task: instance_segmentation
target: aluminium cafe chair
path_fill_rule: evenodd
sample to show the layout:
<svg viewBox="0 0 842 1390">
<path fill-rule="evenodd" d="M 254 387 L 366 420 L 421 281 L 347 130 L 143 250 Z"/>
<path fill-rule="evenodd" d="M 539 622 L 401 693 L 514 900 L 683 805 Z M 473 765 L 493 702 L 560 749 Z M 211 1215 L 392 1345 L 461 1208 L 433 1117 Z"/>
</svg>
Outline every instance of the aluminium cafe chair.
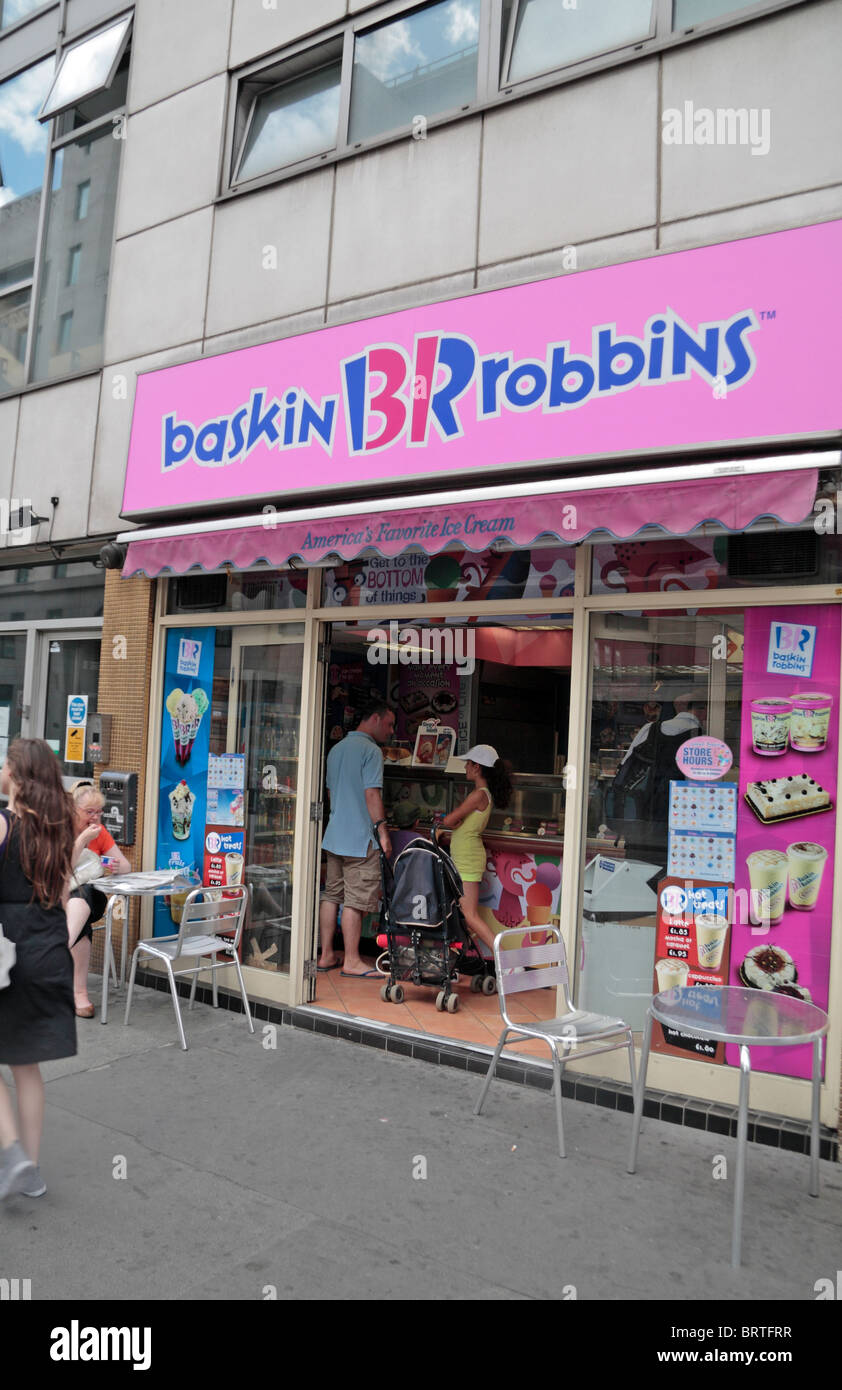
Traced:
<svg viewBox="0 0 842 1390">
<path fill-rule="evenodd" d="M 498 1061 L 509 1034 L 540 1039 L 548 1043 L 552 1059 L 559 1156 L 566 1157 L 562 1115 L 561 1072 L 573 1049 L 575 1059 L 627 1047 L 632 1095 L 636 1087 L 633 1036 L 630 1027 L 619 1019 L 576 1009 L 571 999 L 566 954 L 560 930 L 549 925 L 539 930 L 550 939 L 547 944 L 522 946 L 506 949 L 506 943 L 530 937 L 530 928 L 520 927 L 499 932 L 494 945 L 494 958 L 500 1008 L 504 1025 L 473 1113 L 480 1114 Z M 565 1009 L 561 1016 L 547 1020 L 535 1019 L 527 1023 L 514 1021 L 507 1010 L 507 996 L 524 991 L 562 985 Z"/>
<path fill-rule="evenodd" d="M 224 896 L 216 897 L 221 891 L 204 888 L 194 889 L 186 898 L 178 933 L 174 936 L 149 938 L 138 942 L 133 954 L 124 1022 L 128 1024 L 138 960 L 143 956 L 162 962 L 167 971 L 182 1049 L 188 1050 L 175 983 L 175 976 L 192 975 L 189 1008 L 193 1006 L 198 975 L 207 968 L 212 972 L 213 1006 L 218 1007 L 216 971 L 233 965 L 237 973 L 244 1009 L 250 1032 L 255 1032 L 239 962 L 239 948 L 248 900 L 248 889 L 244 886 L 224 888 Z M 183 957 L 194 958 L 195 965 L 173 970 L 173 962 Z"/>
</svg>

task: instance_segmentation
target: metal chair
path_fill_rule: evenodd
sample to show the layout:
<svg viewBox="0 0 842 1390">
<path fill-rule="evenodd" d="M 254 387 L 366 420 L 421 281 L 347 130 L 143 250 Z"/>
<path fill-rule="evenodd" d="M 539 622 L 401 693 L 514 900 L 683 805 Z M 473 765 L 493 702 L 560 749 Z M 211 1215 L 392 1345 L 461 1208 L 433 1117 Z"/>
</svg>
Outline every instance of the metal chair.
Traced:
<svg viewBox="0 0 842 1390">
<path fill-rule="evenodd" d="M 233 964 L 237 974 L 245 1013 L 251 1034 L 255 1031 L 243 980 L 238 954 L 248 900 L 248 889 L 244 885 L 225 889 L 222 897 L 219 890 L 200 888 L 193 890 L 186 898 L 177 935 L 145 939 L 138 943 L 133 954 L 124 1022 L 128 1024 L 138 960 L 143 956 L 162 961 L 167 971 L 182 1048 L 188 1050 L 175 985 L 175 976 L 193 975 L 188 1007 L 193 1008 L 198 976 L 204 968 L 212 972 L 213 1006 L 218 1007 L 216 971 Z M 173 962 L 182 957 L 195 958 L 195 966 L 174 970 Z M 204 927 L 204 934 L 194 934 L 192 929 L 198 926 Z M 222 954 L 226 959 L 215 959 Z"/>
<path fill-rule="evenodd" d="M 547 944 L 505 948 L 505 942 L 530 936 L 530 929 L 522 927 L 502 931 L 495 939 L 494 956 L 500 1009 L 504 1025 L 473 1113 L 480 1114 L 498 1061 L 509 1034 L 541 1039 L 549 1045 L 552 1059 L 559 1155 L 566 1158 L 562 1116 L 561 1071 L 574 1046 L 576 1059 L 626 1047 L 628 1051 L 630 1076 L 633 1095 L 635 1091 L 634 1043 L 631 1028 L 621 1020 L 576 1009 L 570 996 L 569 979 L 565 948 L 559 929 L 553 926 L 539 928 L 542 936 L 552 938 Z M 564 993 L 565 1013 L 559 1017 L 527 1023 L 515 1022 L 507 1012 L 507 996 L 524 991 L 561 984 Z M 578 1045 L 583 1042 L 602 1044 L 581 1052 Z"/>
</svg>

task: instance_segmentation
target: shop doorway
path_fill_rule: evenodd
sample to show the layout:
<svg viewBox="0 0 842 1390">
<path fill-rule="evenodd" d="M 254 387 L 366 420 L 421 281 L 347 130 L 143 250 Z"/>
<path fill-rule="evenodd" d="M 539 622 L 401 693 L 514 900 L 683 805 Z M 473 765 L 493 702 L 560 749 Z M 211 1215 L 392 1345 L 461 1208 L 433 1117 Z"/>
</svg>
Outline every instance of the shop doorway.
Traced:
<svg viewBox="0 0 842 1390">
<path fill-rule="evenodd" d="M 292 958 L 292 925 L 296 908 L 296 889 L 306 878 L 296 872 L 305 846 L 299 845 L 298 802 L 301 737 L 301 703 L 304 641 L 302 624 L 261 626 L 233 630 L 230 651 L 230 698 L 227 702 L 226 752 L 243 759 L 242 823 L 243 847 L 226 856 L 227 882 L 246 881 L 250 890 L 250 908 L 243 940 L 243 965 L 289 977 Z"/>
<path fill-rule="evenodd" d="M 384 803 L 395 857 L 414 838 L 428 836 L 435 817 L 453 810 L 472 790 L 457 755 L 476 743 L 491 744 L 513 769 L 513 794 L 508 806 L 493 809 L 483 838 L 487 863 L 479 894 L 479 912 L 493 932 L 521 924 L 526 935 L 558 921 L 566 802 L 564 769 L 567 760 L 572 640 L 572 615 L 476 615 L 465 618 L 455 612 L 445 618 L 407 617 L 385 623 L 369 619 L 334 623 L 326 635 L 322 777 L 328 754 L 357 724 L 373 697 L 385 698 L 396 713 L 395 735 L 384 749 Z M 453 1016 L 436 1010 L 434 988 L 408 984 L 403 1002 L 395 1005 L 381 999 L 381 980 L 346 978 L 338 968 L 316 974 L 314 1004 L 332 1011 L 487 1046 L 495 1044 L 501 1024 L 496 998 L 472 992 L 467 976 L 458 983 L 459 1008 Z M 360 955 L 373 969 L 383 950 L 378 913 L 364 917 Z M 555 1011 L 556 992 L 547 988 L 517 996 L 536 1018 L 552 1017 Z M 449 756 L 430 757 L 428 732 L 432 726 Z M 325 825 L 329 812 L 328 797 L 323 791 Z M 334 943 L 342 949 L 341 924 Z M 313 956 L 319 947 L 314 923 Z M 541 1046 L 524 1042 L 526 1052 Z"/>
</svg>

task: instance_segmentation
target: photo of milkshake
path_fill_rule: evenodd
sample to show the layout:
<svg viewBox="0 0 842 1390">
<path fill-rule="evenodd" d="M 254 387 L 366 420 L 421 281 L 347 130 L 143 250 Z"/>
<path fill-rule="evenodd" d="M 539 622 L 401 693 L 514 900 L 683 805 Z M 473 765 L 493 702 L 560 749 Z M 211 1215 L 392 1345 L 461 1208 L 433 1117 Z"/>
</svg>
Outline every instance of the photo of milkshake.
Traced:
<svg viewBox="0 0 842 1390">
<path fill-rule="evenodd" d="M 225 872 L 226 876 L 225 880 L 227 886 L 239 886 L 242 882 L 242 878 L 244 861 L 243 854 L 236 852 L 228 852 L 225 856 Z"/>
<path fill-rule="evenodd" d="M 175 839 L 180 840 L 189 839 L 193 808 L 196 799 L 185 780 L 182 780 L 169 794 L 171 813 L 172 832 Z"/>
<path fill-rule="evenodd" d="M 730 924 L 726 917 L 713 913 L 702 913 L 695 916 L 698 963 L 701 969 L 714 970 L 720 966 Z"/>
<path fill-rule="evenodd" d="M 752 742 L 755 753 L 764 756 L 777 756 L 785 753 L 790 735 L 790 727 L 792 708 L 789 699 L 766 697 L 751 700 L 751 709 Z"/>
<path fill-rule="evenodd" d="M 790 697 L 791 715 L 790 743 L 792 748 L 802 752 L 819 752 L 824 750 L 827 744 L 833 698 L 830 694 L 804 692 Z"/>
<path fill-rule="evenodd" d="M 687 962 L 682 960 L 665 958 L 658 961 L 655 966 L 659 993 L 675 988 L 682 988 L 687 986 L 689 971 L 689 966 Z"/>
<path fill-rule="evenodd" d="M 750 879 L 750 914 L 753 922 L 767 924 L 779 923 L 785 911 L 787 876 L 787 855 L 782 852 L 770 849 L 757 851 L 749 855 L 746 860 Z"/>
<path fill-rule="evenodd" d="M 823 873 L 828 854 L 826 848 L 814 842 L 797 842 L 787 847 L 788 870 L 788 894 L 790 906 L 800 910 L 810 911 L 815 907 L 821 886 Z"/>
</svg>

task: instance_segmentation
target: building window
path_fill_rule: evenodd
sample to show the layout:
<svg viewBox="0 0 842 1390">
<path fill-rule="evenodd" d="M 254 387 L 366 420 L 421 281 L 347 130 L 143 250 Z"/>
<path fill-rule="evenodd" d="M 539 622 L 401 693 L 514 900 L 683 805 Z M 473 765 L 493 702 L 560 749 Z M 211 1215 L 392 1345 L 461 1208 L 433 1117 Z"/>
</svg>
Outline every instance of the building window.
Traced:
<svg viewBox="0 0 842 1390">
<path fill-rule="evenodd" d="M 711 21 L 735 13 L 742 9 L 758 7 L 758 0 L 674 0 L 673 28 L 677 30 Z"/>
<path fill-rule="evenodd" d="M 481 0 L 445 0 L 355 36 L 349 138 L 350 144 L 409 124 L 420 114 L 428 118 L 476 102 Z"/>
<path fill-rule="evenodd" d="M 76 188 L 75 215 L 75 220 L 80 221 L 87 218 L 90 192 L 90 180 L 86 180 L 78 184 Z"/>
<path fill-rule="evenodd" d="M 0 0 L 0 31 L 7 28 L 28 16 L 36 10 L 45 7 L 45 0 Z"/>
<path fill-rule="evenodd" d="M 101 365 L 104 315 L 122 140 L 114 137 L 114 115 L 124 109 L 128 82 L 130 16 L 124 16 L 67 47 L 57 69 L 54 56 L 21 71 L 0 84 L 0 397 L 29 383 Z M 9 0 L 0 0 L 0 20 L 8 22 Z M 73 323 L 73 353 L 68 359 L 70 317 Z M 48 275 L 51 262 L 56 261 L 56 274 Z"/>
<path fill-rule="evenodd" d="M 515 6 L 510 20 L 511 36 L 511 55 L 507 80 L 514 83 L 624 46 L 648 37 L 652 31 L 652 0 L 624 0 L 620 5 L 583 5 L 565 9 L 554 0 L 520 0 Z"/>
<path fill-rule="evenodd" d="M 67 269 L 66 287 L 74 286 L 78 282 L 79 272 L 79 266 L 82 248 L 80 243 L 69 248 L 68 256 Z"/>
<path fill-rule="evenodd" d="M 298 76 L 290 63 L 278 71 L 286 73 L 286 78 L 264 90 L 257 89 L 253 95 L 237 177 L 237 181 L 252 179 L 334 148 L 337 144 L 340 98 L 341 60 L 325 62 Z M 328 58 L 342 51 L 333 44 L 326 45 L 324 53 L 316 56 Z M 314 55 L 307 54 L 312 65 Z"/>
<path fill-rule="evenodd" d="M 56 349 L 57 353 L 64 353 L 70 350 L 73 315 L 72 310 L 60 315 L 57 337 Z"/>
<path fill-rule="evenodd" d="M 539 90 L 601 68 L 693 40 L 695 26 L 749 22 L 808 0 L 568 0 L 434 0 L 425 4 L 393 1 L 363 16 L 355 14 L 325 30 L 323 36 L 254 63 L 235 76 L 236 100 L 231 104 L 229 186 L 233 190 L 275 174 L 296 173 L 357 152 L 363 145 L 417 130 L 500 102 L 502 97 Z"/>
</svg>

